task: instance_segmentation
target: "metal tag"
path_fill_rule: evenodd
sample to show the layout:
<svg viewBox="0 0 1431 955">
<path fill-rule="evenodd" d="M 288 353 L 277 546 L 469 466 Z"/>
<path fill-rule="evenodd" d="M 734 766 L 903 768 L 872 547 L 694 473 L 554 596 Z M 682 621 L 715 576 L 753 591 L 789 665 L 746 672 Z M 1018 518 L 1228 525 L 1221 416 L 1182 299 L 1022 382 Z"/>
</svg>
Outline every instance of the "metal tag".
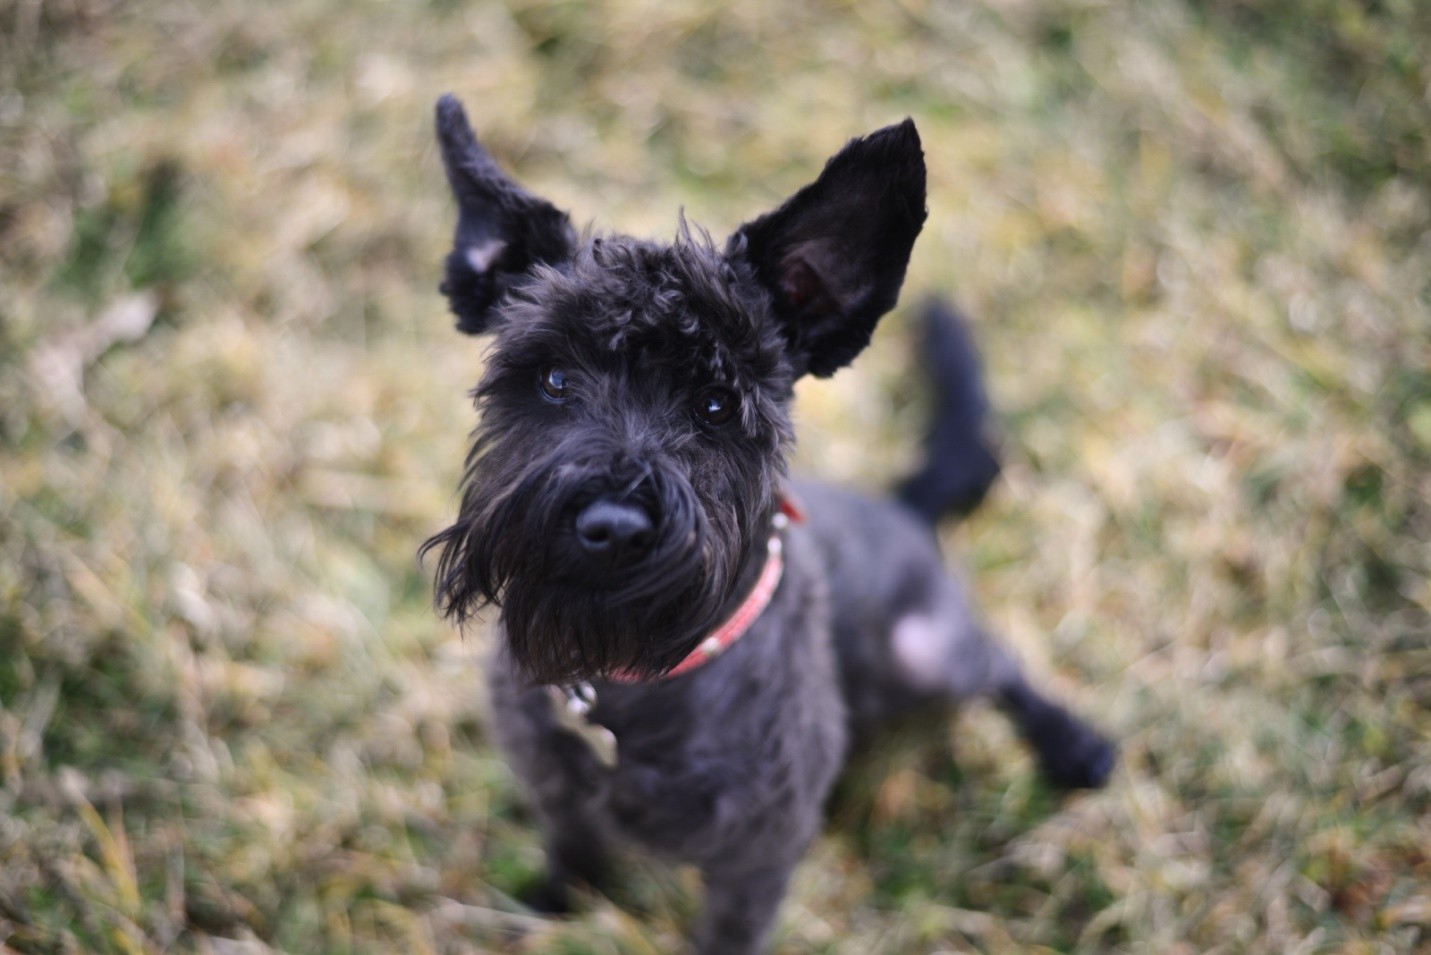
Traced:
<svg viewBox="0 0 1431 955">
<path fill-rule="evenodd" d="M 587 683 L 573 685 L 547 687 L 553 714 L 559 726 L 572 733 L 585 742 L 597 760 L 607 769 L 615 768 L 618 760 L 617 741 L 611 730 L 590 720 L 589 714 L 596 701 L 594 689 Z"/>
</svg>

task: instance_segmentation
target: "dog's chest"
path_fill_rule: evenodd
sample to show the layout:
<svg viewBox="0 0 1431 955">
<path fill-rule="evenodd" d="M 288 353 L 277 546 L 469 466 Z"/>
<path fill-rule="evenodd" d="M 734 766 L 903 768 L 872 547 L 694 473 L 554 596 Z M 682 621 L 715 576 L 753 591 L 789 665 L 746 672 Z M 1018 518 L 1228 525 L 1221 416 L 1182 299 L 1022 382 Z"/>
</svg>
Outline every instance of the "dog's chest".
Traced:
<svg viewBox="0 0 1431 955">
<path fill-rule="evenodd" d="M 793 672 L 791 681 L 771 680 L 769 671 L 744 670 L 740 673 L 712 674 L 714 685 L 683 695 L 661 693 L 638 701 L 617 699 L 607 711 L 598 706 L 593 715 L 608 721 L 618 743 L 618 764 L 603 777 L 596 803 L 618 833 L 656 852 L 693 860 L 736 841 L 804 839 L 810 807 L 819 805 L 842 760 L 845 740 L 843 713 L 836 685 L 809 672 Z"/>
<path fill-rule="evenodd" d="M 535 794 L 563 792 L 574 808 L 612 835 L 669 858 L 696 862 L 750 840 L 803 845 L 818 825 L 819 807 L 843 760 L 846 731 L 820 581 L 788 578 L 762 618 L 727 653 L 698 670 L 674 679 L 635 686 L 598 683 L 589 719 L 615 735 L 616 764 L 607 766 L 584 734 L 558 715 L 551 694 L 544 688 L 519 691 L 500 665 L 494 674 L 493 691 L 500 739 L 513 766 Z"/>
<path fill-rule="evenodd" d="M 753 687 L 742 707 L 700 706 L 702 695 L 611 693 L 612 700 L 595 708 L 592 715 L 606 722 L 616 739 L 617 762 L 607 767 L 584 738 L 554 717 L 551 697 L 541 688 L 513 694 L 494 686 L 500 740 L 513 766 L 540 802 L 551 806 L 551 795 L 612 840 L 636 844 L 662 858 L 699 863 L 755 841 L 774 846 L 788 843 L 794 852 L 813 834 L 821 802 L 842 761 L 845 739 L 843 712 L 835 685 L 827 679 L 780 698 Z"/>
</svg>

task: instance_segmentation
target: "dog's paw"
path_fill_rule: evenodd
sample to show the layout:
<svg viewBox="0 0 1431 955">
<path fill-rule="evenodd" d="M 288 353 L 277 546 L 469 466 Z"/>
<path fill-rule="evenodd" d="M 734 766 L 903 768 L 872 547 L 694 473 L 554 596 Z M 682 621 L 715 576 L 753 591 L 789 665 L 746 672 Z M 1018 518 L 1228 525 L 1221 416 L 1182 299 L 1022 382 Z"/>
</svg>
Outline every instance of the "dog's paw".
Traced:
<svg viewBox="0 0 1431 955">
<path fill-rule="evenodd" d="M 1057 734 L 1051 734 L 1047 744 L 1040 747 L 1039 760 L 1043 775 L 1053 785 L 1062 789 L 1096 789 L 1105 786 L 1117 761 L 1116 748 L 1111 741 L 1067 713 L 1061 713 L 1066 723 Z"/>
<path fill-rule="evenodd" d="M 515 896 L 521 903 L 539 914 L 557 916 L 570 914 L 574 911 L 573 896 L 570 886 L 566 883 L 553 880 L 549 877 L 542 877 L 518 891 Z"/>
</svg>

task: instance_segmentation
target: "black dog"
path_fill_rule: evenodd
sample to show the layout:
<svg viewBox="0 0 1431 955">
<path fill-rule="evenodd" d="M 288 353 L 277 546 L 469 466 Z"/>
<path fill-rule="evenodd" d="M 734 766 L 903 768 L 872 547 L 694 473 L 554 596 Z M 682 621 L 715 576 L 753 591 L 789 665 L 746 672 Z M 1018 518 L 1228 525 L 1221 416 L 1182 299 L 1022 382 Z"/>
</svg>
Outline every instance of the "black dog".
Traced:
<svg viewBox="0 0 1431 955">
<path fill-rule="evenodd" d="M 448 96 L 437 105 L 437 134 L 460 214 L 443 288 L 463 332 L 497 336 L 476 396 L 481 413 L 457 522 L 424 545 L 438 550 L 439 606 L 458 623 L 488 603 L 501 607 L 501 651 L 491 674 L 499 739 L 533 797 L 548 834 L 549 872 L 539 902 L 560 909 L 573 881 L 599 882 L 611 843 L 626 842 L 701 868 L 708 894 L 696 947 L 707 955 L 757 952 L 770 928 L 791 871 L 821 824 L 821 809 L 852 737 L 916 703 L 991 694 L 1008 708 L 1054 783 L 1099 786 L 1110 772 L 1114 750 L 1101 737 L 1029 687 L 1008 655 L 985 636 L 938 553 L 929 522 L 977 501 L 998 469 L 978 438 L 983 401 L 970 348 L 958 326 L 934 311 L 928 340 L 941 395 L 928 466 L 904 486 L 904 503 L 876 501 L 816 484 L 786 481 L 792 386 L 801 375 L 828 376 L 855 358 L 898 297 L 912 245 L 925 219 L 925 172 L 919 137 L 910 120 L 850 142 L 817 178 L 776 210 L 739 228 L 722 249 L 684 227 L 670 246 L 621 236 L 579 238 L 565 214 L 509 181 L 477 143 L 459 102 Z"/>
</svg>

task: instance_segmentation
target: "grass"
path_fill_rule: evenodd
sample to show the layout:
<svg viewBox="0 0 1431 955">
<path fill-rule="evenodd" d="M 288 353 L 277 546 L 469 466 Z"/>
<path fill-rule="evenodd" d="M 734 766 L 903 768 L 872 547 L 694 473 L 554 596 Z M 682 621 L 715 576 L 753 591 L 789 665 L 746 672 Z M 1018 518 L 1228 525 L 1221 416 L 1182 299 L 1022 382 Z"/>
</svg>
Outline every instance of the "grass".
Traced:
<svg viewBox="0 0 1431 955">
<path fill-rule="evenodd" d="M 430 140 L 430 106 L 442 91 L 463 95 L 486 142 L 535 191 L 604 225 L 669 237 L 678 205 L 720 235 L 801 185 L 845 138 L 912 114 L 931 162 L 931 217 L 906 288 L 954 293 L 975 318 L 1006 440 L 1006 478 L 988 507 L 947 535 L 987 613 L 1036 673 L 1122 740 L 1122 766 L 1108 791 L 1064 800 L 1042 787 L 1002 719 L 983 709 L 902 730 L 851 769 L 782 913 L 779 952 L 1414 952 L 1431 940 L 1431 82 L 1425 6 L 1404 0 L 783 4 L 670 2 L 415 4 L 297 0 L 287 5 L 0 1 L 0 950 L 19 952 L 658 952 L 674 950 L 695 908 L 694 878 L 633 861 L 616 896 L 563 923 L 533 919 L 510 895 L 542 862 L 516 783 L 487 743 L 478 669 L 483 635 L 461 640 L 433 616 L 415 546 L 452 514 L 481 345 L 456 339 L 434 288 L 453 215 Z M 887 484 L 913 456 L 923 408 L 904 315 L 893 316 L 856 367 L 800 393 L 801 466 L 871 488 Z"/>
</svg>

